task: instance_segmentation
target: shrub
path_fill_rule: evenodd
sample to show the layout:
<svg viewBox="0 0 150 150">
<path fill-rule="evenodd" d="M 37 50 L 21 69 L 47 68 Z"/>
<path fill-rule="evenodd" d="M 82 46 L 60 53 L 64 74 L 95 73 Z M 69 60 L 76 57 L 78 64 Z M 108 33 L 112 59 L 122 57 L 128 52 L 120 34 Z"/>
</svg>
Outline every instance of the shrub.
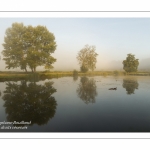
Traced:
<svg viewBox="0 0 150 150">
<path fill-rule="evenodd" d="M 73 72 L 73 76 L 78 76 L 78 71 L 74 70 Z"/>
<path fill-rule="evenodd" d="M 119 75 L 119 73 L 116 69 L 114 72 L 114 75 Z"/>
</svg>

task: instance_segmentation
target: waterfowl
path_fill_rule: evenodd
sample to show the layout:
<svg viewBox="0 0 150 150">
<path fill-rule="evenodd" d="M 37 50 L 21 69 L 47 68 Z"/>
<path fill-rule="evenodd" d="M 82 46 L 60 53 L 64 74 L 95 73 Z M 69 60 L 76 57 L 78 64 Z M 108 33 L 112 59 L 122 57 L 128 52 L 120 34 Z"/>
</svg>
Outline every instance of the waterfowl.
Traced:
<svg viewBox="0 0 150 150">
<path fill-rule="evenodd" d="M 109 90 L 117 90 L 117 86 L 116 88 L 109 88 Z"/>
</svg>

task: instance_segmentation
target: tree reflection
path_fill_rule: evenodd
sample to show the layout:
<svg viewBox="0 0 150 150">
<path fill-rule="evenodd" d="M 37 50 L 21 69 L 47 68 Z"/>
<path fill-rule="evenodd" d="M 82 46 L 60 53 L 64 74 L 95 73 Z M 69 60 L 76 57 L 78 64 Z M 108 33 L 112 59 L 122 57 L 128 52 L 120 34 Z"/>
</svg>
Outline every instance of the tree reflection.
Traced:
<svg viewBox="0 0 150 150">
<path fill-rule="evenodd" d="M 75 82 L 78 78 L 78 71 L 74 70 L 73 73 L 73 79 Z"/>
<path fill-rule="evenodd" d="M 94 79 L 90 78 L 92 79 L 90 79 L 86 77 L 81 77 L 80 83 L 77 89 L 77 93 L 80 99 L 81 98 L 86 104 L 91 103 L 95 103 L 95 96 L 97 96 L 96 85 Z"/>
<path fill-rule="evenodd" d="M 7 86 L 5 92 L 4 90 L 4 94 L 3 98 L 5 102 L 4 105 L 7 116 L 7 120 L 11 122 L 15 121 L 19 122 L 23 121 L 26 122 L 30 122 L 31 120 L 31 125 L 36 124 L 41 125 L 46 124 L 49 120 L 49 119 L 54 117 L 56 109 L 57 104 L 55 98 L 51 95 L 56 92 L 56 89 L 52 87 L 53 82 L 45 82 L 44 85 L 39 85 L 34 82 L 30 82 L 30 83 L 25 81 L 21 81 L 21 84 L 18 84 L 14 82 L 7 82 L 6 84 Z"/>
<path fill-rule="evenodd" d="M 78 76 L 73 76 L 73 80 L 76 81 L 78 80 Z"/>
<path fill-rule="evenodd" d="M 127 94 L 132 95 L 130 94 L 134 94 L 135 89 L 138 89 L 139 84 L 138 83 L 136 80 L 127 79 L 123 79 L 123 86 L 122 84 L 123 88 L 125 88 L 127 92 Z"/>
</svg>

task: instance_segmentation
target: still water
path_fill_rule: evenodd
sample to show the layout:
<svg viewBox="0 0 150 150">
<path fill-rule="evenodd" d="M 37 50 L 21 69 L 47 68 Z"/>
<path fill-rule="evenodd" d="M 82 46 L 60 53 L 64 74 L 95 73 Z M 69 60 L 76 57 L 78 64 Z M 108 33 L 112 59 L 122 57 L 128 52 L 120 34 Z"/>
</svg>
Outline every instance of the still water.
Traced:
<svg viewBox="0 0 150 150">
<path fill-rule="evenodd" d="M 35 82 L 27 81 L 8 81 L 0 82 L 0 132 L 150 132 L 150 76 L 145 77 L 109 76 L 105 77 L 101 76 L 96 76 L 94 77 L 64 77 L 56 79 L 47 79 Z M 109 90 L 109 88 L 118 88 L 115 90 Z"/>
</svg>

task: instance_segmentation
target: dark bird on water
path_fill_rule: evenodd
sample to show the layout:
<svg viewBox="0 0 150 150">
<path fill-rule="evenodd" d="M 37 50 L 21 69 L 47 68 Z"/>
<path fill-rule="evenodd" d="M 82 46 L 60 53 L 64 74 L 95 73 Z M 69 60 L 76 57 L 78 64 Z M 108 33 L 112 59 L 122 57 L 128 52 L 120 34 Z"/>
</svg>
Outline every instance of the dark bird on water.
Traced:
<svg viewBox="0 0 150 150">
<path fill-rule="evenodd" d="M 109 90 L 117 90 L 117 86 L 116 88 L 109 88 Z"/>
</svg>

